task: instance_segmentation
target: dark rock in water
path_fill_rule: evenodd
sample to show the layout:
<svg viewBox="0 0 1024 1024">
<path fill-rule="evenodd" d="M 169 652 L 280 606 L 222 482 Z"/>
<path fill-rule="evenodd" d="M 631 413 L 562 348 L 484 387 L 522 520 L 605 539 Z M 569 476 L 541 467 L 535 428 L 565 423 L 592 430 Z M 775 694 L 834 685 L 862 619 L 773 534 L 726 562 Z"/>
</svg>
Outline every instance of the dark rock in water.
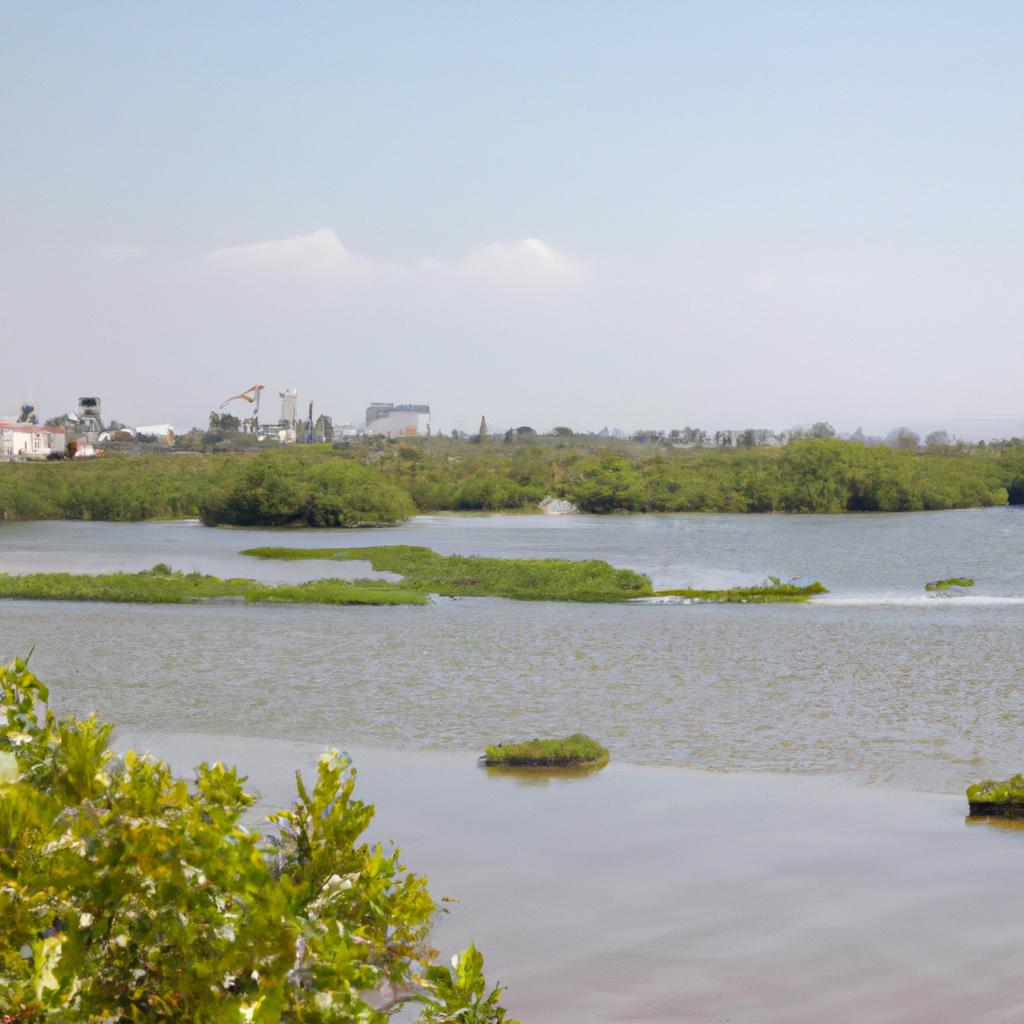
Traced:
<svg viewBox="0 0 1024 1024">
<path fill-rule="evenodd" d="M 969 817 L 997 817 L 1010 819 L 1015 818 L 1024 819 L 1024 804 L 1014 803 L 971 802 L 969 804 Z"/>
</svg>

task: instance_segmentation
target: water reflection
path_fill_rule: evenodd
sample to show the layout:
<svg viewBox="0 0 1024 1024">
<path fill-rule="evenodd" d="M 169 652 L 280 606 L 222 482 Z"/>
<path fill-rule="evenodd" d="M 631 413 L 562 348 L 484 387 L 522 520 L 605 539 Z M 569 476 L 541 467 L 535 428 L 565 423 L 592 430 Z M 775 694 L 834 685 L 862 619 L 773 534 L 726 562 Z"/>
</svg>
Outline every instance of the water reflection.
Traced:
<svg viewBox="0 0 1024 1024">
<path fill-rule="evenodd" d="M 534 787 L 546 786 L 552 784 L 569 783 L 588 778 L 601 771 L 604 765 L 592 766 L 573 766 L 561 767 L 539 766 L 535 767 L 521 766 L 507 767 L 487 765 L 480 761 L 480 766 L 490 781 L 497 782 L 509 782 L 519 786 Z"/>
<path fill-rule="evenodd" d="M 472 753 L 389 752 L 352 746 L 359 798 L 376 804 L 372 838 L 395 838 L 409 867 L 428 876 L 433 894 L 457 898 L 431 938 L 446 954 L 475 940 L 487 957 L 488 977 L 509 986 L 506 1001 L 514 1017 L 535 1024 L 670 1024 L 734 1020 L 759 1024 L 916 1024 L 1022 1020 L 1019 944 L 1024 888 L 1015 884 L 1024 847 L 1021 834 L 962 827 L 964 797 L 939 797 L 844 785 L 831 779 L 691 771 L 615 764 L 587 778 L 537 785 L 476 770 Z M 268 812 L 291 801 L 295 766 L 313 764 L 322 745 L 344 745 L 332 734 L 316 745 L 179 734 L 152 735 L 131 739 L 182 766 L 216 758 L 239 765 L 264 794 L 261 804 Z"/>
</svg>

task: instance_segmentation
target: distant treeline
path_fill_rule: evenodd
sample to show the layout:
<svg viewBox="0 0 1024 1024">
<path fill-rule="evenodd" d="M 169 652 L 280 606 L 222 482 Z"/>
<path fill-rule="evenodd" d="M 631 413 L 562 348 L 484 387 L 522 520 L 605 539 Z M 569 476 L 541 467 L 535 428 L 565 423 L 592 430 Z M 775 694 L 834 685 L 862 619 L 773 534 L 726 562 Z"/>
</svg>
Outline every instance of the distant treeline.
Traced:
<svg viewBox="0 0 1024 1024">
<path fill-rule="evenodd" d="M 966 508 L 1024 502 L 1024 447 L 1017 444 L 982 449 L 918 452 L 830 439 L 808 439 L 782 447 L 723 450 L 655 450 L 537 446 L 488 446 L 436 441 L 339 448 L 304 446 L 251 454 L 111 456 L 101 459 L 39 464 L 0 464 L 0 519 L 80 519 L 128 521 L 160 517 L 199 517 L 209 525 L 276 525 L 347 526 L 395 523 L 423 510 L 529 510 L 546 496 L 565 497 L 587 512 L 762 512 L 825 513 Z"/>
</svg>

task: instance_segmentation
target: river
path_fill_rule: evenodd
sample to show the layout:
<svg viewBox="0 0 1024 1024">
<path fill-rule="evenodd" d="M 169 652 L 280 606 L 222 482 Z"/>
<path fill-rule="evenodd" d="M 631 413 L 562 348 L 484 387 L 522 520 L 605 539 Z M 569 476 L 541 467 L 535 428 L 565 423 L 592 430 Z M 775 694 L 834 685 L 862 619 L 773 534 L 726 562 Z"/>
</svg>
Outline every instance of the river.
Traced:
<svg viewBox="0 0 1024 1024">
<path fill-rule="evenodd" d="M 252 775 L 269 807 L 286 799 L 290 769 L 310 762 L 324 744 L 352 750 L 369 798 L 379 801 L 381 834 L 397 836 L 411 865 L 429 875 L 436 891 L 462 899 L 437 932 L 449 949 L 475 937 L 488 955 L 489 975 L 510 983 L 509 1006 L 531 1024 L 594 1021 L 1016 1021 L 1024 1018 L 1016 968 L 1024 895 L 1016 884 L 1024 833 L 963 825 L 963 787 L 981 777 L 1010 775 L 1024 765 L 1020 672 L 1024 647 L 1024 508 L 872 516 L 422 517 L 390 531 L 214 531 L 189 522 L 133 524 L 33 523 L 0 525 L 0 572 L 138 570 L 162 561 L 176 568 L 278 581 L 371 574 L 363 563 L 253 561 L 236 552 L 257 544 L 331 545 L 422 544 L 443 553 L 602 559 L 650 574 L 656 586 L 731 586 L 778 577 L 822 580 L 830 594 L 803 605 L 581 605 L 442 598 L 425 608 L 165 606 L 0 602 L 0 656 L 36 649 L 32 661 L 60 710 L 95 711 L 118 724 L 119 741 L 140 743 L 184 767 L 211 756 L 240 762 Z M 474 767 L 474 756 L 491 740 L 577 731 L 600 737 L 613 753 L 610 768 L 588 779 L 496 778 Z M 964 574 L 978 581 L 968 595 L 926 596 L 925 581 Z"/>
</svg>

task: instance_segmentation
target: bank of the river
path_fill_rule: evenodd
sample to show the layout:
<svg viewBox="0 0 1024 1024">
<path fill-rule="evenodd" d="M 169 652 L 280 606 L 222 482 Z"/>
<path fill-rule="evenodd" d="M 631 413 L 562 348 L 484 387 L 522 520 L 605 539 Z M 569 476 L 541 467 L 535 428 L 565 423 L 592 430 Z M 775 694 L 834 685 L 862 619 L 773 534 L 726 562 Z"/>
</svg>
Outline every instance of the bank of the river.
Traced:
<svg viewBox="0 0 1024 1024">
<path fill-rule="evenodd" d="M 321 528 L 395 524 L 420 511 L 534 509 L 547 496 L 567 499 L 584 512 L 756 512 L 825 513 L 973 508 L 1024 500 L 1024 448 L 1015 446 L 914 452 L 834 440 L 804 440 L 782 447 L 715 450 L 588 448 L 449 443 L 438 440 L 390 444 L 356 445 L 344 450 L 311 446 L 252 453 L 120 455 L 68 463 L 0 464 L 0 520 L 69 519 L 129 521 L 168 516 L 197 516 L 208 525 L 301 525 Z"/>
</svg>

